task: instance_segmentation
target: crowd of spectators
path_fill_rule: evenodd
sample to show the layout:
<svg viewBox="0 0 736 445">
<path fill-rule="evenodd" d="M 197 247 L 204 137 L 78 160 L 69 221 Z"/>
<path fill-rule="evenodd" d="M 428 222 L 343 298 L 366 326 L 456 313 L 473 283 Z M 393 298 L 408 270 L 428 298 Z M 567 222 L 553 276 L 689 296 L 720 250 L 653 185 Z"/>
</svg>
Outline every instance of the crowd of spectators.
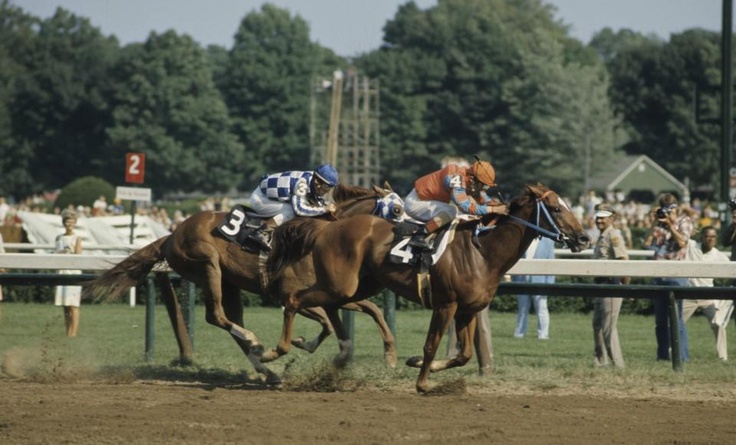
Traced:
<svg viewBox="0 0 736 445">
<path fill-rule="evenodd" d="M 573 212 L 586 229 L 590 231 L 593 238 L 598 237 L 594 214 L 596 205 L 605 202 L 611 204 L 615 212 L 615 227 L 622 232 L 628 249 L 634 249 L 631 229 L 647 229 L 651 227 L 650 213 L 656 206 L 626 198 L 622 192 L 610 192 L 600 197 L 595 191 L 591 191 L 580 196 L 575 203 L 568 202 Z M 48 206 L 56 197 L 46 193 L 34 195 L 11 205 L 4 196 L 0 196 L 0 222 L 4 225 L 20 225 L 22 222 L 17 214 L 21 211 L 34 212 L 47 212 L 50 207 L 52 213 L 60 215 L 63 208 Z M 683 210 L 689 214 L 697 228 L 712 226 L 720 231 L 721 220 L 715 203 L 708 200 L 695 198 L 688 204 L 683 204 Z M 70 206 L 81 218 L 88 217 L 121 215 L 125 213 L 123 203 L 117 198 L 110 202 L 102 195 L 89 205 Z M 137 214 L 147 216 L 173 231 L 178 224 L 189 216 L 184 210 L 175 210 L 171 215 L 166 208 L 155 205 L 137 207 Z M 232 206 L 232 202 L 227 198 L 208 197 L 198 202 L 199 211 L 228 211 Z"/>
<path fill-rule="evenodd" d="M 654 219 L 651 214 L 656 209 L 656 205 L 636 201 L 632 199 L 627 199 L 623 192 L 609 192 L 600 197 L 595 191 L 591 191 L 579 197 L 576 203 L 571 203 L 571 210 L 586 229 L 591 235 L 592 239 L 597 239 L 598 231 L 595 224 L 595 209 L 597 205 L 605 202 L 611 205 L 615 212 L 614 219 L 614 227 L 621 231 L 625 241 L 627 249 L 634 249 L 634 240 L 632 234 L 632 229 L 645 230 L 651 228 Z M 693 198 L 690 202 L 681 204 L 681 210 L 689 215 L 694 224 L 695 232 L 702 228 L 711 226 L 720 231 L 721 225 L 717 204 L 705 199 Z"/>
</svg>

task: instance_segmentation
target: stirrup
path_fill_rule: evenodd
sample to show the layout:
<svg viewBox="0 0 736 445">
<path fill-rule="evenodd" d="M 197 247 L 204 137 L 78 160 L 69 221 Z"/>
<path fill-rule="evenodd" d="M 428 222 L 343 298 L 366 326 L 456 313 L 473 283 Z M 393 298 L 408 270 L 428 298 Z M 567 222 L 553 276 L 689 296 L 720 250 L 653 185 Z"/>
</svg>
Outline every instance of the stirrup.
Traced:
<svg viewBox="0 0 736 445">
<path fill-rule="evenodd" d="M 269 252 L 272 250 L 271 244 L 271 236 L 267 233 L 262 230 L 258 230 L 253 232 L 250 238 L 259 244 L 264 251 Z"/>
</svg>

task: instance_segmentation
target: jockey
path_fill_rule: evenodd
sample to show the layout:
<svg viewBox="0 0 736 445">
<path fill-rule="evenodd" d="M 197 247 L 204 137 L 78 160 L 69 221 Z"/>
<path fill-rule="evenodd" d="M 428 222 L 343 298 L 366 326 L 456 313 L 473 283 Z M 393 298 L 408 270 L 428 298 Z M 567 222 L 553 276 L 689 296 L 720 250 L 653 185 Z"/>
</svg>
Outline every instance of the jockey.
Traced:
<svg viewBox="0 0 736 445">
<path fill-rule="evenodd" d="M 459 213 L 474 215 L 496 214 L 505 215 L 509 212 L 508 207 L 498 199 L 489 195 L 489 189 L 495 186 L 495 170 L 488 161 L 477 161 L 469 166 L 450 164 L 441 169 L 417 179 L 414 184 L 414 188 L 405 199 L 405 211 L 410 217 L 426 223 L 426 232 L 431 233 L 454 220 Z M 412 240 L 411 245 L 424 249 L 430 249 L 425 239 L 421 238 Z"/>
<path fill-rule="evenodd" d="M 313 171 L 293 171 L 264 175 L 259 185 L 251 194 L 249 207 L 252 211 L 265 220 L 261 226 L 251 237 L 266 250 L 271 250 L 270 242 L 274 228 L 297 216 L 312 217 L 335 211 L 335 205 L 332 201 L 331 192 L 338 183 L 338 172 L 331 164 L 321 164 Z"/>
</svg>

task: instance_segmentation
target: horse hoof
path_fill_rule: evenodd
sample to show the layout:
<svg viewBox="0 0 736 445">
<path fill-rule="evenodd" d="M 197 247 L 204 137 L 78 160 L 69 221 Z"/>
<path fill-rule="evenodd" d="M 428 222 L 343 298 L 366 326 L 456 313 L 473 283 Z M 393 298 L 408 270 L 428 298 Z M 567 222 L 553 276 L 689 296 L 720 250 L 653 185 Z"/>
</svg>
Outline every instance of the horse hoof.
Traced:
<svg viewBox="0 0 736 445">
<path fill-rule="evenodd" d="M 266 378 L 266 384 L 269 386 L 280 386 L 282 385 L 282 381 L 280 377 L 276 374 L 272 373 L 273 374 L 269 374 Z"/>
<path fill-rule="evenodd" d="M 420 368 L 423 364 L 423 357 L 421 356 L 413 356 L 415 357 L 411 357 L 406 361 L 406 365 L 410 367 L 415 367 Z"/>
<path fill-rule="evenodd" d="M 386 366 L 390 368 L 396 368 L 397 361 L 397 357 L 395 352 L 391 353 L 384 354 L 384 358 Z"/>
<path fill-rule="evenodd" d="M 175 359 L 170 362 L 170 366 L 177 367 L 186 367 L 193 366 L 194 362 L 192 358 L 180 357 L 176 359 Z"/>
<path fill-rule="evenodd" d="M 295 347 L 299 348 L 300 349 L 306 349 L 306 339 L 301 336 L 296 338 L 292 339 L 291 344 Z"/>
<path fill-rule="evenodd" d="M 279 356 L 276 352 L 275 350 L 271 350 L 264 353 L 260 356 L 260 362 L 263 363 L 267 363 L 276 360 Z"/>
</svg>

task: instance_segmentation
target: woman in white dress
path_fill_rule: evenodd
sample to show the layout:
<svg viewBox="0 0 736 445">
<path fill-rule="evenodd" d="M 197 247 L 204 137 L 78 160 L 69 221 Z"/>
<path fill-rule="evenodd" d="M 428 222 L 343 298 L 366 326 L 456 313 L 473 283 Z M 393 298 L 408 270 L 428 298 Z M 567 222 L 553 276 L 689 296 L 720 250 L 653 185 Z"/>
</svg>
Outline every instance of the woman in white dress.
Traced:
<svg viewBox="0 0 736 445">
<path fill-rule="evenodd" d="M 81 286 L 56 286 L 55 305 L 63 307 L 66 330 L 67 337 L 76 337 L 79 324 L 81 296 Z M 63 211 L 61 215 L 63 224 L 65 228 L 65 232 L 57 236 L 55 242 L 55 253 L 70 254 L 82 254 L 82 243 L 81 236 L 75 233 L 74 229 L 77 222 L 77 214 L 72 210 L 68 209 Z M 61 270 L 59 274 L 81 274 L 81 270 Z"/>
</svg>

